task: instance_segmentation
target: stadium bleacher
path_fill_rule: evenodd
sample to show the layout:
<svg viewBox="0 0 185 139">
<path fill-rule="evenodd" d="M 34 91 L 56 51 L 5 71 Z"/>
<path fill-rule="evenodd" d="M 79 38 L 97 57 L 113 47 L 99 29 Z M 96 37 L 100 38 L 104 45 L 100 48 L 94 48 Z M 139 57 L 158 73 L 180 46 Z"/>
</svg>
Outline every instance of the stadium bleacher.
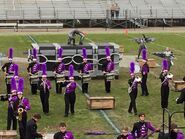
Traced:
<svg viewBox="0 0 185 139">
<path fill-rule="evenodd" d="M 110 8 L 114 0 L 9 0 L 3 1 L 5 0 L 0 0 L 0 18 L 1 22 L 12 20 L 16 21 L 19 20 L 72 20 L 76 19 L 83 20 L 97 20 L 95 19 L 105 20 L 110 17 L 110 14 L 106 14 L 108 9 L 110 13 Z M 162 19 L 165 18 L 172 18 L 174 19 L 185 18 L 185 2 L 180 0 L 118 0 L 114 1 L 118 4 L 120 8 L 120 12 L 119 19 L 125 19 L 126 15 L 131 21 L 135 18 L 151 19 L 156 18 Z"/>
</svg>

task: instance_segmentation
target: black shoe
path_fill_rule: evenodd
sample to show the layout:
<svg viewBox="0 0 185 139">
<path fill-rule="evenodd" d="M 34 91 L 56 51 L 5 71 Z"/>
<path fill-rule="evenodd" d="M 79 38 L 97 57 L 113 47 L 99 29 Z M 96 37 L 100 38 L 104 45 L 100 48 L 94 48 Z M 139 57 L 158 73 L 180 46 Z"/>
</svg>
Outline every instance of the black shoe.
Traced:
<svg viewBox="0 0 185 139">
<path fill-rule="evenodd" d="M 148 93 L 146 94 L 144 95 L 147 96 L 150 94 Z"/>
<path fill-rule="evenodd" d="M 132 112 L 130 111 L 127 112 L 130 114 L 132 114 Z"/>
<path fill-rule="evenodd" d="M 134 115 L 137 115 L 137 113 L 134 113 Z"/>
</svg>

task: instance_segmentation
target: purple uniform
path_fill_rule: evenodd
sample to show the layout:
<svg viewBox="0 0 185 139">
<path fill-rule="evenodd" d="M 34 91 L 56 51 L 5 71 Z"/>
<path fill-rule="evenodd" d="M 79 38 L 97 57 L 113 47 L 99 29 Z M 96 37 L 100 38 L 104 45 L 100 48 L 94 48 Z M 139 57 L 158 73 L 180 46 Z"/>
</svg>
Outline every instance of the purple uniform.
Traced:
<svg viewBox="0 0 185 139">
<path fill-rule="evenodd" d="M 130 133 L 129 133 L 125 136 L 122 134 L 117 137 L 117 139 L 134 139 L 132 134 Z"/>
<path fill-rule="evenodd" d="M 25 111 L 27 111 L 31 109 L 31 107 L 28 99 L 24 97 L 23 97 L 20 99 L 17 97 L 16 101 L 18 102 L 18 108 L 21 107 L 23 107 Z"/>
<path fill-rule="evenodd" d="M 152 130 L 150 131 L 155 132 L 155 128 L 152 126 L 150 122 L 144 122 L 138 121 L 140 122 L 136 122 L 134 125 L 132 132 L 133 135 L 138 138 L 140 137 L 144 137 L 148 135 L 148 130 Z"/>
<path fill-rule="evenodd" d="M 74 139 L 73 135 L 71 131 L 67 131 L 63 133 L 61 132 L 59 132 L 55 133 L 54 138 L 55 139 Z"/>
<path fill-rule="evenodd" d="M 60 74 L 65 70 L 65 66 L 64 63 L 57 63 L 56 68 L 55 69 L 56 73 Z"/>
<path fill-rule="evenodd" d="M 65 93 L 67 94 L 72 93 L 74 93 L 76 88 L 76 82 L 71 82 L 67 84 Z"/>
</svg>

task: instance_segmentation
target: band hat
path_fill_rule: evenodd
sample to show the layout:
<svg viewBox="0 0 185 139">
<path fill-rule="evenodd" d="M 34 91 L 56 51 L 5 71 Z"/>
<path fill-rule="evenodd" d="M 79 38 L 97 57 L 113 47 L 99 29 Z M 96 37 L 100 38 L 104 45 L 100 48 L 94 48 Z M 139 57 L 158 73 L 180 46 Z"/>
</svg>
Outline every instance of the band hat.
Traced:
<svg viewBox="0 0 185 139">
<path fill-rule="evenodd" d="M 64 49 L 60 48 L 57 50 L 57 55 L 58 53 L 57 58 L 58 60 L 62 60 L 62 56 L 63 50 Z"/>
<path fill-rule="evenodd" d="M 11 79 L 11 92 L 13 93 L 17 91 L 16 82 L 15 78 L 13 76 Z"/>
<path fill-rule="evenodd" d="M 147 61 L 147 50 L 146 49 L 142 49 L 142 59 L 143 61 Z"/>
<path fill-rule="evenodd" d="M 24 80 L 21 76 L 21 78 L 19 78 L 18 83 L 18 90 L 17 94 L 23 94 L 24 86 Z"/>
<path fill-rule="evenodd" d="M 83 59 L 87 59 L 87 52 L 86 48 L 82 48 L 82 53 Z"/>
<path fill-rule="evenodd" d="M 168 71 L 168 63 L 167 59 L 163 59 L 162 66 L 162 71 L 165 71 L 163 72 Z"/>
<path fill-rule="evenodd" d="M 37 59 L 37 49 L 35 48 L 32 49 L 33 61 L 36 61 Z"/>
<path fill-rule="evenodd" d="M 69 65 L 69 71 L 68 76 L 69 78 L 74 76 L 74 67 L 71 63 L 71 65 Z"/>
<path fill-rule="evenodd" d="M 107 58 L 110 57 L 110 48 L 109 47 L 105 47 L 105 53 Z"/>
<path fill-rule="evenodd" d="M 18 76 L 19 71 L 19 67 L 18 64 L 14 64 L 14 77 L 17 78 Z"/>
<path fill-rule="evenodd" d="M 46 64 L 42 64 L 42 77 L 47 77 L 47 69 Z"/>
<path fill-rule="evenodd" d="M 130 72 L 130 75 L 133 75 L 135 71 L 135 63 L 134 62 L 130 62 L 130 70 L 129 68 Z"/>
<path fill-rule="evenodd" d="M 13 50 L 14 52 L 13 48 L 9 48 L 8 54 L 8 58 L 9 60 L 13 60 Z"/>
</svg>

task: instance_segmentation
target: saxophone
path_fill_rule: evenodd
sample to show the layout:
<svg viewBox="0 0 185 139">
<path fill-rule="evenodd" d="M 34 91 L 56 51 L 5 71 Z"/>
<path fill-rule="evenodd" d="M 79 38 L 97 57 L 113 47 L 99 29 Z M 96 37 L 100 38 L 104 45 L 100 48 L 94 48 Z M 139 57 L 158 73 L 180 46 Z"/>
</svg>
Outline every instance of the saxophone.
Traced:
<svg viewBox="0 0 185 139">
<path fill-rule="evenodd" d="M 17 118 L 17 120 L 21 121 L 22 119 L 22 114 L 24 111 L 24 109 L 20 107 L 20 109 L 19 107 L 17 111 L 18 113 L 18 114 L 16 118 Z"/>
</svg>

